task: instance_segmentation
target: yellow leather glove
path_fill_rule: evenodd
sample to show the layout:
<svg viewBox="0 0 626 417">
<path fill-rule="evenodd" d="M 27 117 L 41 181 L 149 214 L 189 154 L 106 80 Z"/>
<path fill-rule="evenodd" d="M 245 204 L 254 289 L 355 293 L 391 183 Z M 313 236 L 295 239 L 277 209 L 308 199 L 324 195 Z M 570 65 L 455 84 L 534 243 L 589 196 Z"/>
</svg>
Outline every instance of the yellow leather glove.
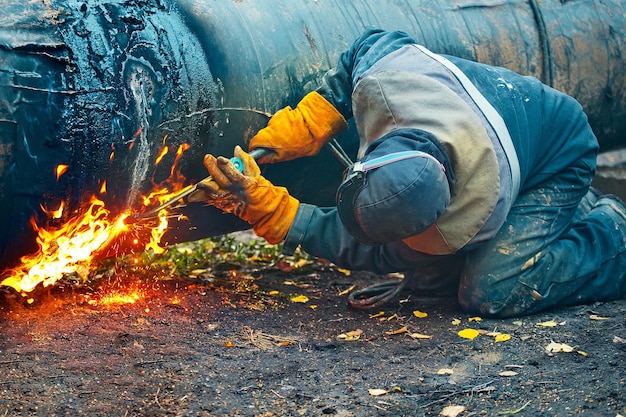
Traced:
<svg viewBox="0 0 626 417">
<path fill-rule="evenodd" d="M 204 163 L 213 180 L 199 183 L 198 188 L 205 192 L 208 203 L 228 213 L 234 214 L 252 225 L 256 234 L 264 238 L 271 244 L 276 244 L 283 240 L 290 228 L 299 207 L 299 201 L 290 195 L 286 188 L 275 186 L 261 175 L 261 171 L 255 160 L 237 145 L 233 154 L 242 160 L 244 168 L 241 174 L 226 157 L 216 158 L 208 153 L 204 159 Z M 193 200 L 198 202 L 198 193 Z"/>
<path fill-rule="evenodd" d="M 317 92 L 311 92 L 304 97 L 294 109 L 288 106 L 275 113 L 269 121 L 267 126 L 259 131 L 251 140 L 249 144 L 249 151 L 258 148 L 267 148 L 275 151 L 259 159 L 259 163 L 271 163 L 292 160 L 300 157 L 316 155 L 322 147 L 337 135 L 347 129 L 348 125 L 344 118 L 333 105 Z"/>
</svg>

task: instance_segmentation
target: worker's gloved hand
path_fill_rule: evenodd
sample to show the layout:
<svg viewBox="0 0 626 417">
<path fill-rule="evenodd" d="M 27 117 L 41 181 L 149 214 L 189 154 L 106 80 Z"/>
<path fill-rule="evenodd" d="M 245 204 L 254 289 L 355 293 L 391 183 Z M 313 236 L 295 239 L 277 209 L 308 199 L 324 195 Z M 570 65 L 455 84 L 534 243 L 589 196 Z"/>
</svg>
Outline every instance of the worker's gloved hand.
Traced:
<svg viewBox="0 0 626 417">
<path fill-rule="evenodd" d="M 260 163 L 271 163 L 292 160 L 300 157 L 316 155 L 322 147 L 337 135 L 347 129 L 348 125 L 344 118 L 333 105 L 317 92 L 311 92 L 304 97 L 294 109 L 288 106 L 274 114 L 267 126 L 259 131 L 251 140 L 249 144 L 249 151 L 258 148 L 267 148 L 275 151 L 258 159 Z"/>
<path fill-rule="evenodd" d="M 233 155 L 243 160 L 244 168 L 241 174 L 226 157 L 216 158 L 209 154 L 205 156 L 204 163 L 213 180 L 199 183 L 198 188 L 204 191 L 208 203 L 228 213 L 234 214 L 252 225 L 256 234 L 266 239 L 269 243 L 276 244 L 284 239 L 292 224 L 299 206 L 298 200 L 290 196 L 286 188 L 275 186 L 261 175 L 261 170 L 254 159 L 237 146 Z M 196 194 L 193 200 L 197 202 L 200 194 Z"/>
</svg>

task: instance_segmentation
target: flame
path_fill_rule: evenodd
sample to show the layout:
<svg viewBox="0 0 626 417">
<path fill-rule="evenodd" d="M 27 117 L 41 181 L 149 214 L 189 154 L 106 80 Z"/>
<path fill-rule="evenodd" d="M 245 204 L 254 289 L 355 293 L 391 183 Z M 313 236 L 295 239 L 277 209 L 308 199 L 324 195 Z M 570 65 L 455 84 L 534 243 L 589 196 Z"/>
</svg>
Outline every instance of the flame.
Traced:
<svg viewBox="0 0 626 417">
<path fill-rule="evenodd" d="M 103 181 L 99 192 L 101 194 L 106 194 L 106 188 L 107 182 L 105 181 L 107 180 Z"/>
<path fill-rule="evenodd" d="M 59 164 L 56 168 L 56 176 L 57 182 L 61 176 L 67 171 L 69 166 L 65 164 Z"/>
<path fill-rule="evenodd" d="M 93 253 L 105 245 L 122 232 L 128 230 L 128 226 L 123 223 L 128 214 L 121 215 L 113 221 L 109 220 L 109 212 L 104 206 L 104 202 L 92 196 L 90 207 L 84 215 L 72 218 L 58 229 L 50 230 L 39 228 L 33 219 L 32 224 L 38 233 L 37 240 L 39 251 L 32 255 L 28 255 L 21 258 L 21 265 L 12 270 L 9 276 L 2 281 L 0 285 L 9 286 L 20 292 L 31 292 L 40 282 L 45 286 L 52 285 L 65 274 L 87 271 L 93 259 Z"/>
<path fill-rule="evenodd" d="M 0 286 L 12 287 L 26 297 L 26 293 L 31 292 L 40 284 L 46 287 L 53 284 L 67 274 L 77 274 L 85 281 L 92 265 L 97 259 L 98 250 L 105 248 L 121 235 L 130 231 L 131 226 L 126 224 L 125 220 L 130 213 L 126 212 L 116 216 L 111 215 L 104 202 L 93 195 L 84 214 L 74 216 L 61 226 L 51 229 L 40 227 L 32 218 L 31 223 L 37 234 L 37 242 L 39 249 L 36 253 L 21 257 L 19 266 L 0 274 Z M 145 249 L 161 255 L 166 250 L 158 244 L 168 228 L 168 212 L 162 209 L 158 214 L 158 225 L 150 229 L 152 239 L 145 245 Z M 154 204 L 154 199 L 162 203 L 176 193 L 163 188 L 144 198 L 144 205 Z M 64 203 L 62 202 L 57 210 L 49 210 L 41 206 L 44 213 L 50 218 L 57 219 L 61 218 L 64 212 Z M 178 147 L 176 159 L 171 171 L 177 181 L 180 176 L 174 168 L 182 155 L 189 147 L 188 143 Z M 68 169 L 68 165 L 59 165 L 56 171 L 57 179 Z M 101 184 L 100 193 L 106 193 L 106 179 Z M 134 135 L 141 134 L 141 127 Z M 161 151 L 161 157 L 168 153 Z M 136 238 L 133 244 L 140 244 Z"/>
<path fill-rule="evenodd" d="M 166 154 L 169 152 L 169 148 L 168 146 L 164 146 L 161 150 L 157 156 L 155 161 L 155 165 L 158 165 Z"/>
<path fill-rule="evenodd" d="M 39 205 L 42 210 L 49 218 L 54 219 L 59 219 L 62 217 L 64 209 L 65 204 L 63 200 L 61 200 L 59 207 L 55 210 L 50 210 L 46 209 L 43 205 Z"/>
</svg>

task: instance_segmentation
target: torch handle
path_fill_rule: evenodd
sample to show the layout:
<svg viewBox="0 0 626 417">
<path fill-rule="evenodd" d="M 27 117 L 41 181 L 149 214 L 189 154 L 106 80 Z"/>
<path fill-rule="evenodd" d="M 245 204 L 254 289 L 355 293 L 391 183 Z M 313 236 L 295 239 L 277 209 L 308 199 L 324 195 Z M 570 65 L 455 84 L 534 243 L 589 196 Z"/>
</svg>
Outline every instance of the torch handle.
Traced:
<svg viewBox="0 0 626 417">
<path fill-rule="evenodd" d="M 197 190 L 199 182 L 203 182 L 210 181 L 211 177 L 210 175 L 197 183 L 188 186 L 170 198 L 170 199 L 156 207 L 142 213 L 138 213 L 128 217 L 128 223 L 136 222 L 140 219 L 152 216 L 156 214 L 163 209 L 173 204 L 179 200 L 186 197 Z M 258 148 L 248 152 L 255 160 L 274 151 L 267 148 Z M 242 172 L 244 167 L 243 161 L 237 157 L 232 157 L 230 160 L 238 171 Z"/>
</svg>

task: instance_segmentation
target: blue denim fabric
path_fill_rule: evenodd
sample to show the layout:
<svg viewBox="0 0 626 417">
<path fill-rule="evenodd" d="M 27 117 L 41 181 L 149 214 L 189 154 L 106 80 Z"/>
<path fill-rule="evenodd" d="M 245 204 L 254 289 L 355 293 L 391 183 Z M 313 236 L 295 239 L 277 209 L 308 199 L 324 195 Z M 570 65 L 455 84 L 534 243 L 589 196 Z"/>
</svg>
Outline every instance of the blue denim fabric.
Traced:
<svg viewBox="0 0 626 417">
<path fill-rule="evenodd" d="M 493 240 L 468 253 L 468 257 L 459 288 L 459 303 L 469 312 L 495 317 L 508 317 L 529 314 L 555 306 L 574 305 L 621 298 L 626 294 L 626 210 L 616 199 L 598 198 L 597 193 L 588 190 L 585 185 L 576 186 L 560 180 L 562 176 L 557 176 L 543 187 L 526 192 L 519 196 L 512 209 L 505 224 Z"/>
</svg>

